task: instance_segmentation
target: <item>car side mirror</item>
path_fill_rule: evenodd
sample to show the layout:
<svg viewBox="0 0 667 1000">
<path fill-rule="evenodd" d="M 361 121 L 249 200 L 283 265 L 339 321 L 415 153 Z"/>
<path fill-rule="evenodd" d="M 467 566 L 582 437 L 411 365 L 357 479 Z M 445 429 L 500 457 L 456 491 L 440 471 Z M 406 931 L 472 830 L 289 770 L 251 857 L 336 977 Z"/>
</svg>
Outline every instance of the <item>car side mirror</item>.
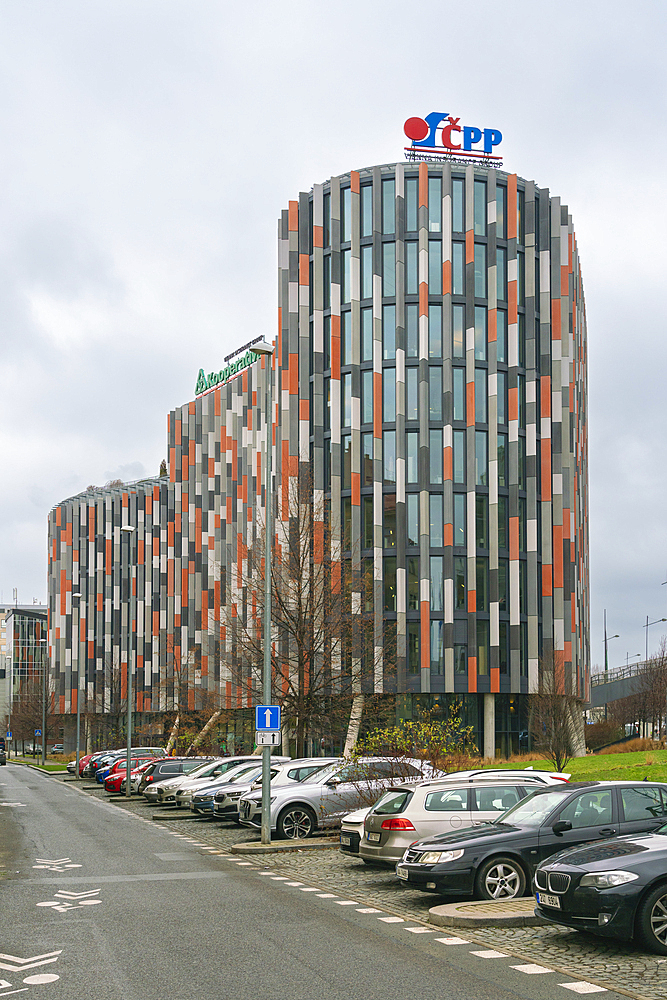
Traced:
<svg viewBox="0 0 667 1000">
<path fill-rule="evenodd" d="M 330 779 L 325 782 L 325 783 L 328 787 L 335 788 L 340 784 L 340 780 L 336 778 L 330 778 Z"/>
<path fill-rule="evenodd" d="M 561 821 L 556 822 L 552 827 L 553 834 L 560 834 L 572 830 L 572 823 L 569 821 Z"/>
</svg>

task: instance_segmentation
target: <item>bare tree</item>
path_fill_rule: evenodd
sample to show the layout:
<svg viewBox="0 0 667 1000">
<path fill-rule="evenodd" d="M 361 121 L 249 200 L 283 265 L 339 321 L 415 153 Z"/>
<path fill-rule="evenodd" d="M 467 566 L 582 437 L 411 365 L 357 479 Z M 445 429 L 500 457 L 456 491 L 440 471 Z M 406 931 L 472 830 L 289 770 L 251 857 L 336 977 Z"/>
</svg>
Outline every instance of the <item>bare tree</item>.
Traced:
<svg viewBox="0 0 667 1000">
<path fill-rule="evenodd" d="M 541 756 L 550 761 L 557 771 L 562 771 L 570 758 L 580 755 L 583 751 L 582 718 L 583 703 L 573 692 L 571 677 L 565 673 L 563 652 L 559 650 L 550 650 L 541 657 L 539 667 L 539 690 L 530 696 L 530 726 L 533 737 L 533 745 Z"/>
</svg>

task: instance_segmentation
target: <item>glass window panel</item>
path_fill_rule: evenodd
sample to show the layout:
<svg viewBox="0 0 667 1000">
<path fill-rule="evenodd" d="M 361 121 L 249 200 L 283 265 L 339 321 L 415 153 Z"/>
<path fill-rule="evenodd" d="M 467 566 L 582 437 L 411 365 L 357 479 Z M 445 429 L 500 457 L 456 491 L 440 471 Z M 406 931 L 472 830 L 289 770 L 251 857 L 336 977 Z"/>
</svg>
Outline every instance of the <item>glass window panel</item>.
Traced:
<svg viewBox="0 0 667 1000">
<path fill-rule="evenodd" d="M 502 425 L 507 424 L 507 411 L 506 376 L 506 372 L 497 372 L 497 424 Z"/>
<path fill-rule="evenodd" d="M 417 294 L 419 290 L 418 283 L 418 243 L 414 241 L 405 242 L 406 258 L 406 295 Z"/>
<path fill-rule="evenodd" d="M 331 477 L 331 441 L 329 437 L 324 440 L 323 458 L 324 456 L 324 488 L 325 492 L 330 489 Z"/>
<path fill-rule="evenodd" d="M 528 645 L 527 622 L 524 621 L 520 623 L 520 677 L 528 677 Z"/>
<path fill-rule="evenodd" d="M 485 369 L 475 369 L 475 419 L 476 423 L 487 423 L 487 374 Z"/>
<path fill-rule="evenodd" d="M 466 399 L 465 376 L 465 369 L 456 367 L 452 369 L 453 381 L 453 419 L 457 421 L 465 421 L 466 417 Z"/>
<path fill-rule="evenodd" d="M 396 309 L 395 305 L 385 305 L 383 308 L 383 354 L 385 360 L 393 360 L 396 356 Z"/>
<path fill-rule="evenodd" d="M 407 521 L 407 544 L 410 546 L 415 546 L 419 544 L 419 494 L 415 493 L 410 493 L 406 495 Z"/>
<path fill-rule="evenodd" d="M 418 308 L 417 304 L 406 304 L 406 354 L 408 358 L 417 358 L 419 355 L 419 331 Z"/>
<path fill-rule="evenodd" d="M 331 308 L 331 259 L 330 255 L 325 255 L 323 259 L 323 308 L 326 310 Z"/>
<path fill-rule="evenodd" d="M 384 562 L 384 610 L 390 612 L 396 612 L 396 557 L 385 557 Z"/>
<path fill-rule="evenodd" d="M 393 243 L 382 243 L 383 265 L 383 297 L 391 297 L 395 296 L 396 254 L 396 245 Z"/>
<path fill-rule="evenodd" d="M 429 232 L 441 232 L 442 224 L 442 178 L 429 177 L 428 184 L 428 204 Z"/>
<path fill-rule="evenodd" d="M 465 216 L 464 209 L 465 205 L 464 192 L 464 180 L 461 178 L 452 178 L 452 227 L 454 232 L 465 232 Z"/>
<path fill-rule="evenodd" d="M 519 366 L 525 368 L 525 313 L 518 313 L 518 360 Z"/>
<path fill-rule="evenodd" d="M 497 342 L 496 346 L 498 362 L 507 363 L 507 313 L 503 310 L 497 310 Z"/>
<path fill-rule="evenodd" d="M 455 605 L 456 610 L 466 610 L 466 558 L 463 556 L 454 556 L 454 583 Z"/>
<path fill-rule="evenodd" d="M 331 382 L 330 378 L 324 378 L 324 427 L 325 431 L 330 430 L 331 422 Z"/>
<path fill-rule="evenodd" d="M 498 473 L 498 485 L 504 487 L 508 485 L 507 465 L 508 461 L 507 434 L 497 434 L 497 451 Z"/>
<path fill-rule="evenodd" d="M 350 300 L 350 278 L 351 256 L 351 250 L 347 249 L 342 251 L 341 255 L 342 259 L 341 292 L 341 301 L 347 304 Z"/>
<path fill-rule="evenodd" d="M 351 435 L 347 435 L 342 438 L 343 468 L 343 476 L 342 489 L 351 489 L 351 469 L 352 447 Z"/>
<path fill-rule="evenodd" d="M 430 556 L 430 605 L 432 611 L 444 611 L 444 601 L 443 556 Z"/>
<path fill-rule="evenodd" d="M 496 234 L 497 238 L 506 239 L 506 188 L 498 185 L 496 187 Z"/>
<path fill-rule="evenodd" d="M 429 305 L 429 358 L 442 358 L 442 305 Z"/>
<path fill-rule="evenodd" d="M 442 244 L 440 240 L 429 240 L 428 249 L 428 265 L 429 271 L 428 282 L 430 295 L 442 295 Z"/>
<path fill-rule="evenodd" d="M 383 234 L 388 235 L 395 233 L 395 181 L 392 179 L 384 179 L 382 182 L 382 217 L 383 223 L 382 230 Z"/>
<path fill-rule="evenodd" d="M 508 550 L 508 498 L 504 496 L 498 497 L 498 545 L 500 549 Z"/>
<path fill-rule="evenodd" d="M 476 539 L 476 547 L 485 549 L 489 547 L 488 530 L 488 497 L 483 494 L 477 494 L 475 498 Z"/>
<path fill-rule="evenodd" d="M 526 548 L 526 497 L 518 497 L 518 504 L 519 528 L 519 546 L 521 552 L 525 552 Z"/>
<path fill-rule="evenodd" d="M 465 261 L 464 244 L 460 242 L 452 242 L 452 294 L 457 295 L 465 295 Z"/>
<path fill-rule="evenodd" d="M 488 559 L 485 557 L 477 557 L 476 562 L 476 607 L 478 611 L 488 611 Z"/>
<path fill-rule="evenodd" d="M 373 548 L 374 544 L 373 496 L 365 496 L 362 498 L 363 510 L 363 516 L 364 522 L 363 526 L 364 548 Z"/>
<path fill-rule="evenodd" d="M 419 639 L 419 622 L 409 622 L 407 626 L 408 654 L 408 674 L 415 676 L 419 674 L 420 664 Z"/>
<path fill-rule="evenodd" d="M 475 306 L 475 328 L 474 332 L 475 346 L 475 360 L 480 360 L 485 361 L 487 357 L 487 311 L 485 306 Z"/>
<path fill-rule="evenodd" d="M 330 224 L 331 220 L 330 201 L 330 194 L 328 193 L 323 195 L 323 243 L 325 248 L 330 247 L 330 236 L 331 228 Z"/>
<path fill-rule="evenodd" d="M 416 367 L 408 367 L 406 370 L 406 421 L 418 420 L 418 401 L 419 369 Z"/>
<path fill-rule="evenodd" d="M 517 288 L 518 306 L 525 306 L 525 256 L 523 252 L 518 252 L 517 257 Z"/>
<path fill-rule="evenodd" d="M 429 449 L 430 483 L 438 485 L 442 484 L 443 478 L 443 460 L 442 429 L 431 429 L 429 432 Z"/>
<path fill-rule="evenodd" d="M 476 243 L 474 249 L 474 269 L 475 297 L 480 298 L 485 298 L 487 293 L 486 290 L 487 274 L 486 269 L 486 245 Z"/>
<path fill-rule="evenodd" d="M 525 561 L 521 560 L 519 563 L 519 606 L 520 614 L 527 614 L 527 593 L 526 589 L 527 583 L 527 569 Z"/>
<path fill-rule="evenodd" d="M 343 541 L 343 549 L 348 552 L 351 548 L 352 505 L 350 496 L 342 499 Z"/>
<path fill-rule="evenodd" d="M 368 486 L 373 484 L 373 433 L 365 433 L 361 435 L 362 455 L 362 486 Z"/>
<path fill-rule="evenodd" d="M 407 611 L 415 611 L 419 610 L 419 557 L 412 556 L 407 558 Z"/>
<path fill-rule="evenodd" d="M 486 218 L 487 214 L 486 197 L 486 181 L 476 179 L 474 182 L 474 235 L 486 235 Z"/>
<path fill-rule="evenodd" d="M 455 493 L 453 497 L 454 503 L 454 546 L 466 546 L 466 495 L 462 493 Z"/>
<path fill-rule="evenodd" d="M 396 482 L 396 446 L 395 431 L 385 431 L 383 435 L 383 479 L 385 484 L 392 484 Z"/>
<path fill-rule="evenodd" d="M 518 439 L 518 486 L 520 490 L 526 490 L 526 467 L 525 444 L 525 438 L 521 436 Z"/>
<path fill-rule="evenodd" d="M 396 494 L 383 494 L 383 548 L 391 548 L 396 546 L 397 531 L 396 516 Z"/>
<path fill-rule="evenodd" d="M 458 675 L 467 675 L 467 646 L 458 644 L 454 646 L 454 672 Z"/>
<path fill-rule="evenodd" d="M 384 368 L 382 373 L 383 385 L 383 420 L 386 422 L 394 422 L 396 418 L 396 370 L 393 368 Z"/>
<path fill-rule="evenodd" d="M 366 308 L 361 310 L 361 362 L 372 361 L 373 335 L 372 308 Z"/>
<path fill-rule="evenodd" d="M 509 612 L 509 560 L 505 558 L 500 558 L 498 568 L 498 594 L 499 610 L 502 612 Z"/>
<path fill-rule="evenodd" d="M 501 674 L 508 674 L 509 655 L 508 642 L 508 623 L 502 620 L 499 624 L 499 666 Z"/>
<path fill-rule="evenodd" d="M 361 299 L 367 299 L 372 298 L 373 257 L 373 245 L 361 246 Z"/>
<path fill-rule="evenodd" d="M 351 188 L 345 188 L 340 191 L 341 201 L 341 242 L 343 243 L 351 241 Z"/>
<path fill-rule="evenodd" d="M 343 393 L 342 410 L 343 422 L 343 426 L 351 426 L 352 394 L 352 376 L 350 372 L 343 375 L 341 380 Z"/>
<path fill-rule="evenodd" d="M 478 618 L 476 623 L 477 653 L 477 669 L 478 675 L 485 676 L 489 674 L 489 622 Z"/>
<path fill-rule="evenodd" d="M 454 358 L 465 358 L 465 306 L 462 304 L 454 304 L 452 307 L 452 333 L 453 337 L 452 354 Z"/>
<path fill-rule="evenodd" d="M 363 606 L 366 613 L 372 613 L 374 609 L 374 579 L 373 575 L 374 567 L 374 559 L 367 557 L 362 560 L 362 582 L 364 597 L 364 602 Z M 365 655 L 370 655 L 370 659 L 366 662 L 372 662 L 372 653 L 370 650 Z"/>
<path fill-rule="evenodd" d="M 365 370 L 361 373 L 362 391 L 362 424 L 372 423 L 373 419 L 373 372 L 370 370 Z"/>
<path fill-rule="evenodd" d="M 431 674 L 438 675 L 443 675 L 444 653 L 444 622 L 441 620 L 435 620 L 430 622 L 431 638 Z"/>
<path fill-rule="evenodd" d="M 406 223 L 406 230 L 410 232 L 415 232 L 418 228 L 418 177 L 411 177 L 405 180 Z"/>
<path fill-rule="evenodd" d="M 324 358 L 324 370 L 330 370 L 331 366 L 331 315 L 326 315 L 323 319 Z"/>
<path fill-rule="evenodd" d="M 483 431 L 475 431 L 475 477 L 476 485 L 481 486 L 488 486 L 487 458 L 487 432 Z"/>
<path fill-rule="evenodd" d="M 430 530 L 430 546 L 433 548 L 440 548 L 444 547 L 444 518 L 443 495 L 434 493 L 429 496 Z"/>
<path fill-rule="evenodd" d="M 429 414 L 430 420 L 437 421 L 442 420 L 442 395 L 443 391 L 442 382 L 442 367 L 431 366 L 429 369 Z"/>
<path fill-rule="evenodd" d="M 372 185 L 368 184 L 361 187 L 360 192 L 361 206 L 360 204 L 361 224 L 361 237 L 367 237 L 372 236 L 373 229 L 372 226 Z"/>
<path fill-rule="evenodd" d="M 406 482 L 410 484 L 414 484 L 418 483 L 418 463 L 419 441 L 419 433 L 416 431 L 406 433 Z"/>
<path fill-rule="evenodd" d="M 497 247 L 496 252 L 496 295 L 498 301 L 507 301 L 506 265 L 506 249 L 502 247 Z"/>
<path fill-rule="evenodd" d="M 525 376 L 521 374 L 517 374 L 517 395 L 518 423 L 520 428 L 525 430 Z"/>
<path fill-rule="evenodd" d="M 453 470 L 454 482 L 460 484 L 465 483 L 466 461 L 465 436 L 466 432 L 463 430 L 453 430 Z"/>
<path fill-rule="evenodd" d="M 525 203 L 525 193 L 521 190 L 517 190 L 517 235 L 518 241 L 522 246 L 525 242 L 525 211 L 524 207 Z"/>
<path fill-rule="evenodd" d="M 352 333 L 351 312 L 348 310 L 341 313 L 341 354 L 342 352 L 341 364 L 346 365 L 352 364 Z"/>
</svg>

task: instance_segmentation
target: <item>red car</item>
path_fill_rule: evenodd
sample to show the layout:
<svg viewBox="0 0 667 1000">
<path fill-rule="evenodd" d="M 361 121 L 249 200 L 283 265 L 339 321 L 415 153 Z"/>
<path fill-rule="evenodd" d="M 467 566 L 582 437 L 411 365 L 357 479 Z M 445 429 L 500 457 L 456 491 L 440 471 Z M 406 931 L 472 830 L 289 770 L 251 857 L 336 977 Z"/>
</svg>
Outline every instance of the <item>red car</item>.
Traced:
<svg viewBox="0 0 667 1000">
<path fill-rule="evenodd" d="M 127 759 L 123 758 L 114 765 L 112 770 L 105 780 L 104 787 L 107 792 L 117 793 L 121 792 L 126 775 L 127 765 Z M 142 770 L 154 761 L 154 759 L 138 758 L 131 758 L 130 763 L 131 775 L 137 768 Z"/>
</svg>

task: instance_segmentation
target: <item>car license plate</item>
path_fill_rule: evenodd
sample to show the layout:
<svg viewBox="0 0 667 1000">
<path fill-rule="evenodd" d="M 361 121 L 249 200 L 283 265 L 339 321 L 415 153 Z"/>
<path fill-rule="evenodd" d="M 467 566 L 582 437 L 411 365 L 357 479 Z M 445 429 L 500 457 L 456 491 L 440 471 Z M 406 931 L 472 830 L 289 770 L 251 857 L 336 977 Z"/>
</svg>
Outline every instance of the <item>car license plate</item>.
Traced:
<svg viewBox="0 0 667 1000">
<path fill-rule="evenodd" d="M 561 907 L 560 897 L 539 892 L 537 895 L 539 903 L 542 905 L 560 909 Z"/>
<path fill-rule="evenodd" d="M 408 871 L 406 868 L 398 866 L 396 870 L 397 875 L 400 879 L 404 880 L 408 880 Z"/>
<path fill-rule="evenodd" d="M 349 836 L 341 835 L 340 838 L 340 844 L 346 846 L 350 846 L 351 844 L 351 839 Z"/>
<path fill-rule="evenodd" d="M 369 842 L 376 843 L 380 842 L 381 837 L 380 833 L 368 832 L 367 835 L 367 839 Z"/>
</svg>

